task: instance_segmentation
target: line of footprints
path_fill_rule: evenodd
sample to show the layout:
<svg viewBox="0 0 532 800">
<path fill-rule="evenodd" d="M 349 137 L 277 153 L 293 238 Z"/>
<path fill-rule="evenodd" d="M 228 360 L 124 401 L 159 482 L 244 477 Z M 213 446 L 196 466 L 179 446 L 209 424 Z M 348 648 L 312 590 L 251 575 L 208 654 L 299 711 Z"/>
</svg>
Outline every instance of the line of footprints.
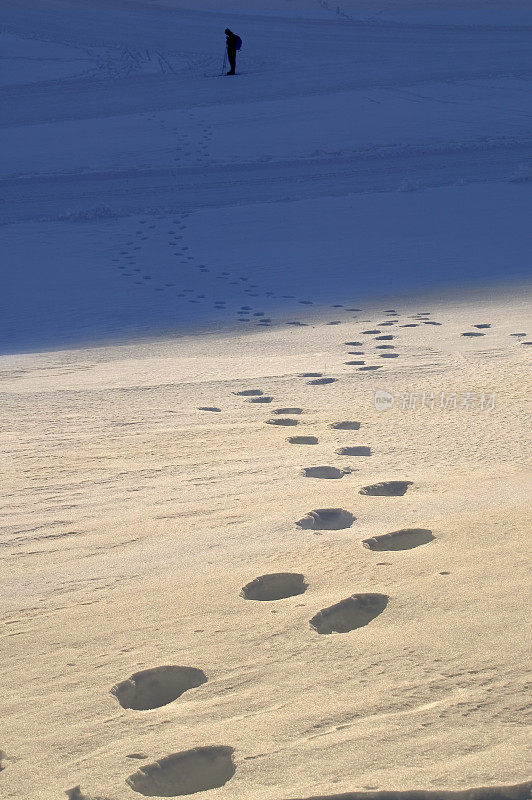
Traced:
<svg viewBox="0 0 532 800">
<path fill-rule="evenodd" d="M 260 305 L 269 306 L 273 300 L 312 306 L 314 301 L 298 298 L 292 294 L 281 294 L 272 287 L 261 286 L 237 271 L 222 270 L 215 272 L 205 281 L 200 281 L 199 276 L 205 276 L 213 271 L 205 264 L 199 263 L 184 240 L 187 229 L 186 221 L 191 214 L 184 212 L 174 217 L 158 214 L 149 218 L 139 218 L 130 229 L 111 263 L 122 277 L 133 280 L 133 285 L 159 293 L 165 293 L 176 304 L 175 309 L 179 315 L 179 304 L 210 304 L 217 316 L 234 318 L 237 322 L 261 328 L 271 327 L 273 310 L 265 311 Z M 365 335 L 374 335 L 376 342 L 374 355 L 381 359 L 397 359 L 400 355 L 392 342 L 394 335 L 381 331 L 382 327 L 415 328 L 421 325 L 442 326 L 440 322 L 430 319 L 431 312 L 419 312 L 411 317 L 409 322 L 400 323 L 400 314 L 393 308 L 382 313 L 387 318 L 378 323 L 376 329 L 361 331 Z M 357 357 L 344 363 L 361 371 L 373 371 L 384 368 L 382 363 L 366 364 L 362 341 L 345 342 L 352 348 L 347 355 Z M 491 323 L 479 323 L 472 326 L 473 330 L 462 332 L 461 337 L 483 337 L 491 327 Z M 355 312 L 354 319 L 365 323 L 356 316 L 362 309 L 335 303 L 331 307 L 347 314 Z M 259 306 L 237 303 L 236 296 L 250 301 L 255 298 L 264 298 Z M 525 341 L 526 332 L 510 333 L 523 345 L 531 345 L 531 341 Z M 293 319 L 284 324 L 296 327 L 307 327 L 308 323 Z M 348 320 L 330 320 L 327 325 L 340 325 Z M 333 382 L 334 379 L 322 379 L 322 382 Z M 228 300 L 222 297 L 224 291 Z"/>
<path fill-rule="evenodd" d="M 234 747 L 217 745 L 198 747 L 169 755 L 141 767 L 126 779 L 126 784 L 137 793 L 151 797 L 187 795 L 222 787 L 235 775 Z M 201 669 L 186 666 L 166 665 L 137 672 L 114 686 L 111 692 L 123 708 L 144 711 L 168 705 L 188 691 L 202 686 L 209 679 Z M 385 611 L 390 597 L 380 593 L 356 593 L 320 611 L 309 620 L 310 627 L 320 635 L 343 634 L 365 626 Z M 309 587 L 304 575 L 299 573 L 273 573 L 259 576 L 244 586 L 239 594 L 248 601 L 271 602 L 303 594 Z M 428 544 L 436 538 L 428 528 L 406 528 L 362 540 L 363 547 L 375 552 L 404 551 Z M 342 508 L 318 508 L 310 511 L 295 523 L 299 528 L 316 532 L 349 529 L 356 519 L 352 513 Z M 413 482 L 408 480 L 391 480 L 365 486 L 358 491 L 361 495 L 379 497 L 404 496 Z M 304 410 L 297 407 L 276 408 L 265 424 L 283 427 L 296 427 Z M 354 471 L 349 467 L 314 466 L 301 469 L 303 477 L 322 479 L 340 479 Z M 247 389 L 234 393 L 248 402 L 259 405 L 272 403 L 274 398 L 259 389 Z M 363 445 L 346 445 L 335 450 L 336 454 L 348 457 L 371 457 L 371 449 Z M 299 374 L 312 386 L 322 386 L 335 382 L 336 378 L 325 377 L 320 373 L 307 372 Z M 319 440 L 316 436 L 296 435 L 286 439 L 291 445 L 317 445 Z M 331 422 L 330 428 L 341 431 L 358 431 L 361 423 L 354 421 Z M 70 800 L 107 800 L 84 795 L 79 786 L 65 792 Z M 430 314 L 420 312 L 413 321 L 400 327 L 415 327 L 420 323 L 436 325 L 442 324 L 426 319 Z M 390 335 L 379 335 L 382 326 L 398 323 L 394 321 L 379 323 L 379 329 L 361 332 L 383 340 L 394 338 Z M 484 323 L 471 326 L 476 329 L 462 336 L 481 336 L 491 324 Z M 143 760 L 148 758 L 144 753 L 131 753 L 127 758 Z M 205 406 L 197 409 L 204 412 L 221 412 L 220 408 Z M 361 346 L 361 342 L 345 342 L 348 347 Z M 397 311 L 390 309 L 385 314 L 397 317 Z M 393 345 L 379 344 L 377 348 L 388 349 Z M 510 334 L 523 340 L 525 333 Z M 391 352 L 382 356 L 395 357 Z"/>
<path fill-rule="evenodd" d="M 213 310 L 222 314 L 229 313 L 235 317 L 238 323 L 253 323 L 261 327 L 268 327 L 272 321 L 265 311 L 251 306 L 235 302 L 235 296 L 283 300 L 295 300 L 304 305 L 312 305 L 312 301 L 296 298 L 291 294 L 279 294 L 272 290 L 268 290 L 236 271 L 217 271 L 204 283 L 199 282 L 199 275 L 206 275 L 214 270 L 197 260 L 191 253 L 190 248 L 184 241 L 189 213 L 181 213 L 173 218 L 159 213 L 151 218 L 139 218 L 130 229 L 111 262 L 122 277 L 134 280 L 132 284 L 161 293 L 166 293 L 179 303 L 200 304 L 212 303 Z M 305 326 L 302 322 L 294 321 L 288 324 Z M 216 290 L 213 280 L 221 282 Z M 221 298 L 224 290 L 229 300 Z M 194 286 L 186 285 L 189 280 Z"/>
<path fill-rule="evenodd" d="M 126 785 L 143 796 L 180 796 L 221 787 L 235 775 L 234 748 L 227 746 L 204 746 L 172 754 L 141 767 L 126 779 Z M 200 669 L 187 666 L 165 665 L 137 672 L 114 686 L 111 691 L 123 708 L 143 711 L 159 708 L 173 702 L 189 690 L 196 689 L 207 682 L 207 675 Z M 310 619 L 310 626 L 319 635 L 344 634 L 368 624 L 386 609 L 390 597 L 379 593 L 358 593 L 321 610 Z M 299 573 L 273 573 L 259 576 L 243 587 L 240 594 L 243 599 L 251 601 L 272 602 L 303 594 L 309 587 L 304 575 Z M 407 550 L 429 543 L 435 538 L 430 530 L 421 528 L 400 530 L 366 539 L 361 544 L 375 552 Z M 311 511 L 295 523 L 299 528 L 316 532 L 349 529 L 355 520 L 354 514 L 341 508 L 319 508 Z M 406 493 L 413 482 L 393 480 L 365 486 L 360 489 L 360 494 L 368 496 L 395 497 Z M 266 423 L 283 427 L 298 425 L 297 416 L 303 413 L 302 408 L 278 408 Z M 303 476 L 324 479 L 338 479 L 351 472 L 350 468 L 339 469 L 331 466 L 303 468 Z M 250 403 L 269 403 L 274 399 L 255 388 L 235 393 Z M 335 452 L 345 456 L 371 456 L 370 448 L 363 446 L 343 446 Z M 317 436 L 292 436 L 287 439 L 290 444 L 305 445 L 318 444 Z M 360 430 L 360 422 L 344 421 L 330 424 L 332 429 L 343 431 Z M 82 794 L 78 786 L 66 793 L 71 800 L 99 800 Z M 148 757 L 142 753 L 132 753 L 127 757 L 142 760 Z M 300 377 L 310 377 L 307 372 Z"/>
</svg>

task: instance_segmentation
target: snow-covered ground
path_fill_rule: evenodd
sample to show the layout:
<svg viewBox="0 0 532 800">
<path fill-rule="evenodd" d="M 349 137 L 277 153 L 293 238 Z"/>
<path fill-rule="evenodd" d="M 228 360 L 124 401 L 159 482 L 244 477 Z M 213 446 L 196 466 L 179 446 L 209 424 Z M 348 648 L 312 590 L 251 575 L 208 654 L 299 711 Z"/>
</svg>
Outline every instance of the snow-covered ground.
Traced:
<svg viewBox="0 0 532 800">
<path fill-rule="evenodd" d="M 517 0 L 227 0 L 3 0 L 0 4 L 0 228 L 3 242 L 0 335 L 0 484 L 0 797 L 9 800 L 110 800 L 192 796 L 200 800 L 531 800 L 526 760 L 529 480 L 526 467 L 531 339 L 529 284 L 532 247 L 532 7 Z M 227 25 L 244 39 L 236 78 L 220 77 Z"/>
<path fill-rule="evenodd" d="M 298 301 L 339 304 L 345 297 L 370 298 L 433 288 L 521 281 L 529 269 L 532 156 L 531 28 L 525 25 L 528 5 L 467 4 L 462 7 L 420 3 L 342 4 L 279 0 L 275 4 L 245 3 L 222 15 L 219 2 L 194 4 L 113 2 L 104 8 L 88 2 L 35 3 L 22 9 L 9 2 L 3 7 L 0 146 L 6 155 L 1 170 L 6 309 L 0 320 L 1 353 L 22 351 L 206 327 L 231 328 L 245 296 L 275 324 L 298 311 Z M 226 24 L 240 32 L 244 40 L 237 79 L 220 78 Z M 244 278 L 257 286 L 244 292 Z"/>
</svg>

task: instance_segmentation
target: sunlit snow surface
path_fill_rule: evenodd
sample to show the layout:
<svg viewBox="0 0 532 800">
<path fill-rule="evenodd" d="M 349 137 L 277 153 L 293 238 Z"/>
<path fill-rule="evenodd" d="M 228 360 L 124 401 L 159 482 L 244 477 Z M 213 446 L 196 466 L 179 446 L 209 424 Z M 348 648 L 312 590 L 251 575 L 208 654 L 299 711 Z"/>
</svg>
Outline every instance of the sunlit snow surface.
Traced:
<svg viewBox="0 0 532 800">
<path fill-rule="evenodd" d="M 2 174 L 3 310 L 0 319 L 0 348 L 5 353 L 202 329 L 254 328 L 262 315 L 274 325 L 294 321 L 327 305 L 357 306 L 368 299 L 465 285 L 483 287 L 524 280 L 530 271 L 531 236 L 532 120 L 531 78 L 532 10 L 524 3 L 378 3 L 315 3 L 305 0 L 229 3 L 234 12 L 221 14 L 219 1 L 203 0 L 187 11 L 185 3 L 52 3 L 3 3 L 0 65 Z M 238 32 L 244 41 L 235 78 L 221 78 L 225 26 Z"/>
</svg>

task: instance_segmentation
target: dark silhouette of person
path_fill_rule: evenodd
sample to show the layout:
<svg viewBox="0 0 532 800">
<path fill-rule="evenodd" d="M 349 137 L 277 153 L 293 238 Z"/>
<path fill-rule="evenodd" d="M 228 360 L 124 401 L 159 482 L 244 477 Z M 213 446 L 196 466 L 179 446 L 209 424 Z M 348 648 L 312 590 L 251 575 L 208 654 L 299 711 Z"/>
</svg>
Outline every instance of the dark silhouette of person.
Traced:
<svg viewBox="0 0 532 800">
<path fill-rule="evenodd" d="M 227 48 L 227 53 L 230 69 L 227 73 L 227 75 L 235 75 L 236 65 L 236 55 L 240 38 L 229 29 L 225 29 Z"/>
</svg>

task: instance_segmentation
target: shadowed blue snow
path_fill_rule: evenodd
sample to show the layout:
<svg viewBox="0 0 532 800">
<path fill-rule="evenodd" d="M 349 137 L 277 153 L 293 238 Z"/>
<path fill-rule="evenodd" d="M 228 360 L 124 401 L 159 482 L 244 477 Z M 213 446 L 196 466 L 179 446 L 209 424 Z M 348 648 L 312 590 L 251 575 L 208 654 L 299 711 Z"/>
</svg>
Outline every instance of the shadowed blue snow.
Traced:
<svg viewBox="0 0 532 800">
<path fill-rule="evenodd" d="M 0 147 L 8 156 L 1 167 L 4 307 L 0 320 L 0 353 L 37 350 L 210 328 L 248 330 L 293 321 L 327 305 L 361 306 L 369 300 L 467 286 L 484 290 L 529 278 L 531 252 L 532 104 L 530 59 L 532 15 L 527 3 L 463 3 L 459 9 L 443 3 L 366 4 L 313 4 L 310 0 L 232 3 L 234 13 L 221 16 L 209 0 L 196 4 L 204 10 L 187 11 L 185 1 L 151 6 L 117 1 L 106 6 L 73 0 L 46 4 L 3 4 Z M 220 78 L 227 24 L 244 39 L 236 78 Z"/>
</svg>

